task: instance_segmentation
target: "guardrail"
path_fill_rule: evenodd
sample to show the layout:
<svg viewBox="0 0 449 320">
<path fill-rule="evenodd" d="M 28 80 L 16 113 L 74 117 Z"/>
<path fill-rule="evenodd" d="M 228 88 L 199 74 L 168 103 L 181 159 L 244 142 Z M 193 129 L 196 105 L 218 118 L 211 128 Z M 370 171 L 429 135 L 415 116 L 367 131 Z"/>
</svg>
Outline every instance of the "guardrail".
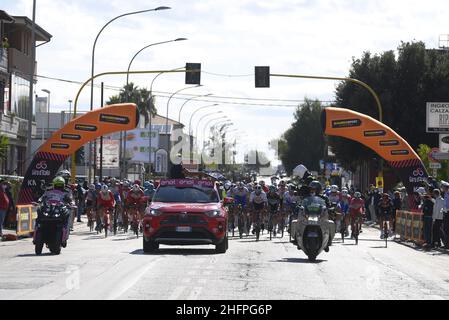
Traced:
<svg viewBox="0 0 449 320">
<path fill-rule="evenodd" d="M 423 213 L 419 212 L 397 211 L 396 216 L 396 234 L 400 236 L 400 240 L 405 241 L 412 241 L 418 244 L 424 244 L 423 225 Z"/>
</svg>

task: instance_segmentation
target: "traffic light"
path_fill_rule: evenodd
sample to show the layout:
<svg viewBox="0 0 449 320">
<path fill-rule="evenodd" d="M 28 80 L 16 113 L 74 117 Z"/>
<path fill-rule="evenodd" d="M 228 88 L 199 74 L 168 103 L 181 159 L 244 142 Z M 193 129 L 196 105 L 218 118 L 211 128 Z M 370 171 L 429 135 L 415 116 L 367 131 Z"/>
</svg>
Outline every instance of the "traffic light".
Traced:
<svg viewBox="0 0 449 320">
<path fill-rule="evenodd" d="M 201 79 L 201 64 L 199 63 L 186 63 L 186 77 L 185 84 L 188 85 L 200 85 Z"/>
<path fill-rule="evenodd" d="M 255 87 L 258 88 L 269 88 L 270 86 L 270 67 L 268 66 L 256 66 L 255 69 Z"/>
</svg>

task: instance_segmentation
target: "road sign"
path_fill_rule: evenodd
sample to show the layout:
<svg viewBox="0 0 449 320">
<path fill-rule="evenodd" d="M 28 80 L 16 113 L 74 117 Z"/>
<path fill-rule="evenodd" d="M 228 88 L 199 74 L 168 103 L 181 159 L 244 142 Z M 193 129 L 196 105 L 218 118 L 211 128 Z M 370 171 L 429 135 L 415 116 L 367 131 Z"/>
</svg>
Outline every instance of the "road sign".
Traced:
<svg viewBox="0 0 449 320">
<path fill-rule="evenodd" d="M 437 153 L 433 153 L 432 156 L 434 159 L 439 161 L 442 160 L 449 160 L 449 153 L 445 153 L 439 152 Z"/>
<path fill-rule="evenodd" d="M 430 163 L 429 165 L 430 169 L 441 169 L 442 167 L 441 163 Z"/>
<path fill-rule="evenodd" d="M 433 157 L 433 155 L 440 152 L 439 148 L 432 148 L 432 149 L 429 153 L 429 155 L 428 153 L 429 160 L 431 163 L 435 163 L 439 161 Z"/>
<path fill-rule="evenodd" d="M 439 148 L 441 152 L 449 152 L 449 134 L 440 134 L 439 139 Z"/>
<path fill-rule="evenodd" d="M 449 103 L 437 102 L 428 102 L 427 105 L 426 129 L 427 133 L 449 133 Z"/>
</svg>

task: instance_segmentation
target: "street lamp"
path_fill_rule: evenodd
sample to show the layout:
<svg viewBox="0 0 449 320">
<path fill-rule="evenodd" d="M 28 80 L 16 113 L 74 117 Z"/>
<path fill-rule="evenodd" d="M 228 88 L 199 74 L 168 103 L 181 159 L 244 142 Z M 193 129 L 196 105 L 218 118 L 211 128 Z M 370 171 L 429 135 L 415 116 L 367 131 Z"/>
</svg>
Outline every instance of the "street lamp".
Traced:
<svg viewBox="0 0 449 320">
<path fill-rule="evenodd" d="M 184 107 L 188 102 L 193 100 L 196 99 L 204 97 L 207 97 L 212 95 L 210 92 L 209 94 L 197 96 L 195 96 L 191 98 L 186 100 L 185 103 L 181 106 L 178 117 L 178 122 L 181 122 L 181 113 Z"/>
<path fill-rule="evenodd" d="M 73 101 L 72 100 L 68 100 L 69 104 L 69 121 L 70 121 L 72 117 L 71 116 L 71 106 Z"/>
<path fill-rule="evenodd" d="M 130 61 L 129 64 L 127 71 L 128 71 L 126 83 L 128 86 L 129 82 L 129 72 L 132 64 L 136 57 L 144 50 L 152 46 L 168 43 L 173 42 L 189 40 L 186 38 L 177 38 L 177 39 L 160 42 L 150 44 L 144 47 L 137 52 Z"/>
<path fill-rule="evenodd" d="M 210 127 L 214 127 L 220 124 L 228 123 L 232 123 L 232 121 L 225 116 L 220 118 L 209 120 L 211 121 L 207 122 L 203 129 L 202 140 L 203 138 L 203 145 L 205 141 L 205 139 L 206 133 L 205 133 L 208 126 L 213 122 L 217 120 L 223 119 L 220 121 L 219 121 L 212 126 Z"/>
<path fill-rule="evenodd" d="M 189 123 L 189 135 L 191 135 L 191 128 L 192 120 L 195 114 L 201 110 L 212 107 L 220 105 L 218 104 L 213 104 L 211 105 L 207 105 L 199 108 L 193 112 L 190 118 Z"/>
<path fill-rule="evenodd" d="M 122 17 L 132 15 L 148 12 L 153 11 L 157 11 L 171 9 L 170 7 L 162 6 L 156 8 L 126 13 L 118 16 L 110 20 L 101 28 L 96 37 L 93 46 L 92 50 L 91 65 L 91 85 L 90 108 L 91 112 L 93 109 L 93 96 L 94 80 L 94 76 L 95 50 L 98 39 L 100 35 L 106 27 L 114 21 Z M 90 147 L 89 149 L 89 163 L 91 163 L 92 153 L 92 151 Z M 89 167 L 89 181 L 91 181 L 91 171 Z"/>
<path fill-rule="evenodd" d="M 213 115 L 215 115 L 223 113 L 223 111 L 217 111 L 219 112 L 215 112 L 209 113 L 200 118 L 200 119 L 197 124 L 196 131 L 196 133 L 195 138 L 197 142 L 198 140 L 198 129 L 201 121 L 207 117 Z M 220 118 L 216 118 L 218 119 L 222 119 L 223 117 L 218 117 Z M 223 116 L 225 117 L 227 116 Z"/>
<path fill-rule="evenodd" d="M 40 90 L 48 94 L 47 103 L 47 131 L 46 129 L 47 134 L 46 139 L 50 138 L 49 137 L 49 121 L 50 115 L 49 117 L 50 101 L 50 93 L 51 93 L 50 91 L 46 89 L 44 89 Z"/>
</svg>

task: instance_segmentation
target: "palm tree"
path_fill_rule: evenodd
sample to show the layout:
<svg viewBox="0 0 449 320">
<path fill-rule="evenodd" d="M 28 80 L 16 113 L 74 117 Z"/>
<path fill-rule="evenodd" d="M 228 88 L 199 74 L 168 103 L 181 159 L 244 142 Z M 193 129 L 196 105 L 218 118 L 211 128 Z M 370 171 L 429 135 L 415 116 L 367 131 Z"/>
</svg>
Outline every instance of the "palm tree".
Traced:
<svg viewBox="0 0 449 320">
<path fill-rule="evenodd" d="M 151 113 L 153 117 L 157 112 L 155 105 L 155 98 L 150 91 L 145 88 L 140 89 L 131 82 L 123 87 L 120 91 L 119 95 L 112 96 L 107 103 L 108 105 L 112 104 L 129 102 L 134 103 L 138 106 L 139 113 L 145 117 L 145 125 L 149 124 L 149 114 Z"/>
</svg>

